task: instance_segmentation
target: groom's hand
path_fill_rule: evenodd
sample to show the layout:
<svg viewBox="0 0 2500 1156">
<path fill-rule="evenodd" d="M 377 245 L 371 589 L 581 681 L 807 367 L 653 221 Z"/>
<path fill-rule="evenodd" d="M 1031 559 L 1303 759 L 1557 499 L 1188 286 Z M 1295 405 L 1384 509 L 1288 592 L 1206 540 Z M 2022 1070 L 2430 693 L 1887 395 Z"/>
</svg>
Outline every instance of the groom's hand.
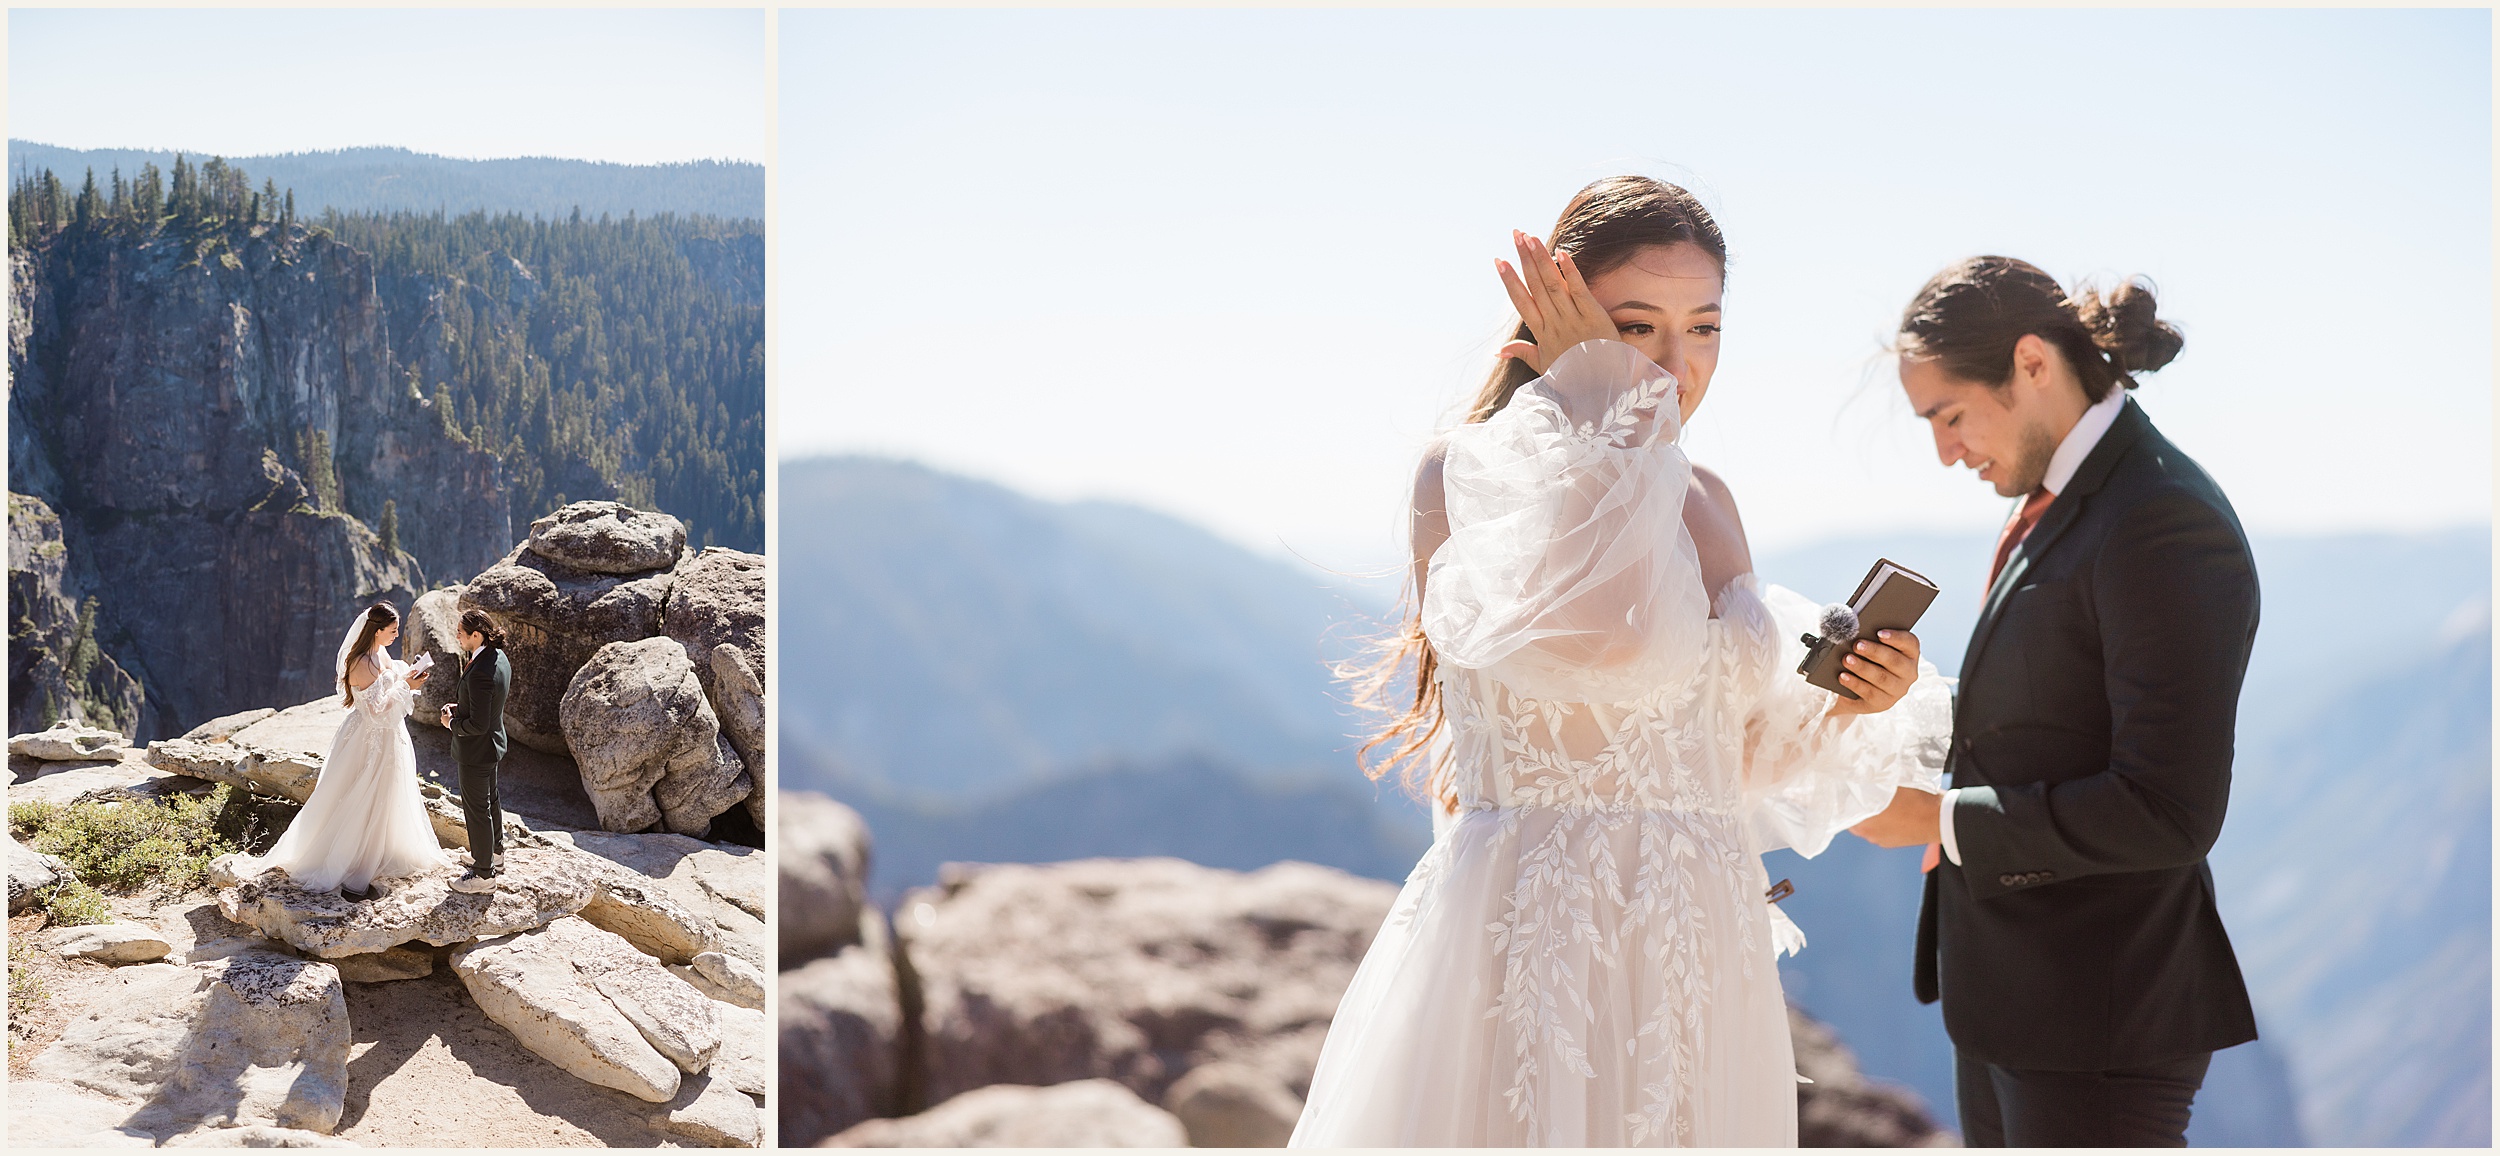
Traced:
<svg viewBox="0 0 2500 1156">
<path fill-rule="evenodd" d="M 1882 812 L 1850 828 L 1853 833 L 1879 846 L 1889 848 L 1924 845 L 1936 841 L 1939 835 L 1941 795 L 1907 787 L 1897 788 L 1891 804 Z"/>
</svg>

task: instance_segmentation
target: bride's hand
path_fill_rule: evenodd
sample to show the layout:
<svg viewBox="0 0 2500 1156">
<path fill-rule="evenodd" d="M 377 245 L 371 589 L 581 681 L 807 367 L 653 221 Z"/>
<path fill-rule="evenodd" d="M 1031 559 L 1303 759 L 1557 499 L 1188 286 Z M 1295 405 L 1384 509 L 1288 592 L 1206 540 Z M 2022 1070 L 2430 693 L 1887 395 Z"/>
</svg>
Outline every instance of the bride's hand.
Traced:
<svg viewBox="0 0 2500 1156">
<path fill-rule="evenodd" d="M 1836 695 L 1832 709 L 1838 714 L 1870 714 L 1885 711 L 1900 701 L 1916 681 L 1921 647 L 1915 633 L 1899 630 L 1881 630 L 1875 639 L 1858 639 L 1844 659 L 1839 681 L 1859 697 L 1854 700 Z"/>
<path fill-rule="evenodd" d="M 431 669 L 412 673 L 407 679 L 407 685 L 413 688 L 423 686 L 431 677 Z"/>
<path fill-rule="evenodd" d="M 1541 376 L 1562 353 L 1588 340 L 1619 338 L 1619 330 L 1593 296 L 1568 253 L 1553 253 L 1540 239 L 1513 230 L 1520 261 L 1519 269 L 1497 258 L 1497 272 L 1518 313 L 1536 340 L 1508 342 L 1499 355 L 1524 361 Z"/>
</svg>

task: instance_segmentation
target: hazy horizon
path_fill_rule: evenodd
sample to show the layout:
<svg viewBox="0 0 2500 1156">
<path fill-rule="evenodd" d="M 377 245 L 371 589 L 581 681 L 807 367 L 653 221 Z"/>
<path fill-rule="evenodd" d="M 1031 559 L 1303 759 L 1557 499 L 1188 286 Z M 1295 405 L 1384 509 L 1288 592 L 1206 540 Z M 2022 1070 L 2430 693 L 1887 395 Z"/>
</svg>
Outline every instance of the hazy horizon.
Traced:
<svg viewBox="0 0 2500 1156">
<path fill-rule="evenodd" d="M 2148 275 L 2187 349 L 2138 394 L 2156 424 L 2219 479 L 2253 532 L 2390 530 L 2489 522 L 2491 497 L 2490 18 L 2486 11 L 1087 11 L 792 11 L 783 16 L 777 187 L 795 205 L 774 239 L 784 277 L 777 332 L 779 446 L 788 453 L 843 449 L 902 455 L 1048 497 L 1115 497 L 1186 517 L 1240 543 L 1344 569 L 1396 564 L 1409 471 L 1423 444 L 1486 367 L 1508 307 L 1489 268 L 1513 227 L 1540 231 L 1586 180 L 1632 170 L 1688 184 L 1716 213 L 1732 247 L 1725 354 L 1687 447 L 1730 481 L 1758 553 L 1849 532 L 1993 532 L 2009 505 L 1962 470 L 1939 467 L 1925 427 L 1909 415 L 1880 348 L 1905 301 L 1930 273 L 1974 252 L 2013 253 L 2066 280 Z M 1560 87 L 1541 83 L 1522 46 L 1583 45 Z"/>
<path fill-rule="evenodd" d="M 711 159 L 764 163 L 767 108 L 762 9 L 439 9 L 14 9 L 8 14 L 10 137 L 70 148 L 159 148 L 132 140 L 184 141 L 203 155 L 231 158 L 347 148 L 375 141 L 458 160 L 548 158 L 641 165 Z"/>
</svg>

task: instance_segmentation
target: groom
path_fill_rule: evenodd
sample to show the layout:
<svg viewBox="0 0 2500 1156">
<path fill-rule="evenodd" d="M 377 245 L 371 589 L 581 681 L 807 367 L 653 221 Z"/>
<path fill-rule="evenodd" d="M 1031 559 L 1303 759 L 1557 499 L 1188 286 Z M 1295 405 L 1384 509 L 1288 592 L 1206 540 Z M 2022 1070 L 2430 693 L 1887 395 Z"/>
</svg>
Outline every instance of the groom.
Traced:
<svg viewBox="0 0 2500 1156">
<path fill-rule="evenodd" d="M 442 707 L 442 722 L 453 734 L 453 753 L 458 766 L 465 823 L 471 855 L 471 871 L 451 884 L 457 890 L 471 894 L 493 890 L 501 865 L 503 823 L 498 794 L 499 765 L 508 748 L 503 719 L 511 678 L 503 633 L 486 612 L 468 608 L 462 614 L 455 639 L 464 657 L 453 703 Z"/>
<path fill-rule="evenodd" d="M 2234 511 L 2214 481 L 2163 436 L 2129 397 L 2127 372 L 2158 368 L 2180 345 L 2175 329 L 2144 336 L 2159 352 L 2122 351 L 2113 366 L 2046 275 L 2023 263 L 1983 257 L 1940 274 L 1905 318 L 1900 377 L 1915 411 L 1930 422 L 1942 462 L 1968 464 L 2021 507 L 2002 533 L 1982 612 L 1963 662 L 1945 794 L 1902 790 L 1888 810 L 1855 829 L 1881 846 L 1930 845 L 1913 981 L 1920 1002 L 1939 1000 L 1957 1055 L 1957 1107 L 1969 1146 L 2180 1146 L 2212 1053 L 2257 1037 L 2245 986 L 2219 916 L 2206 855 L 2221 831 L 2230 781 L 2236 705 L 2259 614 L 2254 564 Z M 2026 318 L 2019 303 L 2032 288 L 2050 303 Z"/>
</svg>

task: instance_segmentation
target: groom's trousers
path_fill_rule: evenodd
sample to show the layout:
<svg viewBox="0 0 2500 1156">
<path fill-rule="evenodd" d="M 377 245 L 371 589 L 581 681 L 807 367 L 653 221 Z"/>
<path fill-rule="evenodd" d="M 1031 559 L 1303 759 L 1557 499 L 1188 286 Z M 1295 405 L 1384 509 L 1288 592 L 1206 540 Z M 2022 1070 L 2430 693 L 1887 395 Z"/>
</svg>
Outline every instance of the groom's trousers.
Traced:
<svg viewBox="0 0 2500 1156">
<path fill-rule="evenodd" d="M 2183 1147 L 2192 1104 L 2212 1058 L 2210 1052 L 2133 1068 L 2081 1072 L 2011 1069 L 1979 1061 L 1957 1051 L 1957 1104 L 1966 1147 Z"/>
<path fill-rule="evenodd" d="M 503 849 L 503 824 L 498 792 L 499 763 L 487 764 L 461 763 L 459 767 L 461 797 L 473 871 L 481 875 L 493 875 L 500 869 Z"/>
</svg>

